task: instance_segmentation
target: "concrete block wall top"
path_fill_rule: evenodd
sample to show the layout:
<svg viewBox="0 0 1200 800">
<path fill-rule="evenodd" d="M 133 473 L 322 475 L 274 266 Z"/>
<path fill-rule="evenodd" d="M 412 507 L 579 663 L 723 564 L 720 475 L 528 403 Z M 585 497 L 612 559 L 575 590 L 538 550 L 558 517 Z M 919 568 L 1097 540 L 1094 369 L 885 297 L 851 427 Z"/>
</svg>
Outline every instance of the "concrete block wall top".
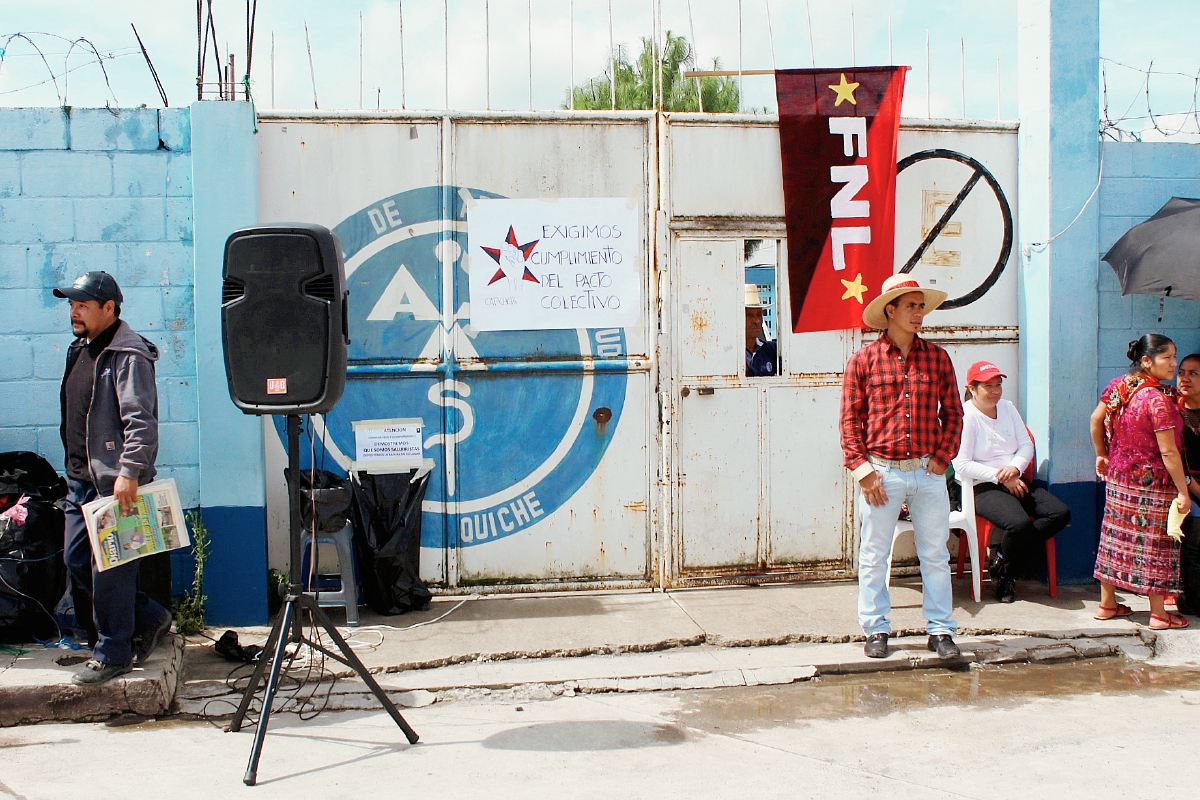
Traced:
<svg viewBox="0 0 1200 800">
<path fill-rule="evenodd" d="M 156 109 L 123 109 L 119 110 L 97 109 L 73 109 L 70 113 L 70 148 L 74 150 L 114 150 L 135 151 L 156 150 L 159 146 L 159 115 Z"/>
<path fill-rule="evenodd" d="M 122 316 L 158 346 L 160 417 L 166 431 L 158 460 L 162 474 L 177 476 L 185 506 L 199 503 L 195 336 L 192 290 L 193 277 L 190 114 L 188 109 L 0 109 L 0 288 L 5 289 L 8 311 L 0 322 L 0 343 L 9 355 L 0 371 L 0 399 L 0 424 L 0 450 L 34 449 L 60 469 L 64 458 L 58 432 L 58 388 L 70 335 L 66 302 L 53 297 L 50 291 L 88 270 L 103 269 L 115 274 L 126 296 Z"/>
<path fill-rule="evenodd" d="M 3 110 L 3 124 L 0 124 L 0 151 L 43 150 L 65 149 L 69 148 L 69 118 L 66 110 L 55 108 L 15 108 Z"/>
</svg>

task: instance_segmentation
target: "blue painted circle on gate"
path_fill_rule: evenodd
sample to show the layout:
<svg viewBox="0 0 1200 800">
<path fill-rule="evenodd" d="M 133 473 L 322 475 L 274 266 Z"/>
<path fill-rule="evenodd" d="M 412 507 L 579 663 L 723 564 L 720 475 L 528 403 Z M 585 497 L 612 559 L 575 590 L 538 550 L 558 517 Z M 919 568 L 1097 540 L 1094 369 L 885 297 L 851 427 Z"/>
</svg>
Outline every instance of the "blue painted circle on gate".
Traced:
<svg viewBox="0 0 1200 800">
<path fill-rule="evenodd" d="M 342 399 L 316 431 L 311 449 L 319 467 L 341 472 L 353 452 L 352 420 L 420 417 L 424 422 L 425 455 L 435 460 L 423 508 L 422 547 L 445 547 L 452 537 L 461 548 L 485 543 L 528 529 L 565 504 L 595 471 L 618 426 L 627 390 L 626 336 L 622 328 L 488 332 L 471 328 L 466 264 L 466 207 L 476 199 L 500 196 L 476 189 L 431 186 L 396 194 L 357 211 L 335 227 L 347 265 L 351 372 Z M 442 317 L 444 304 L 443 265 L 453 261 L 451 294 L 454 318 L 447 329 Z M 606 362 L 604 370 L 546 369 L 555 362 L 593 359 Z M 353 371 L 375 365 L 398 365 L 405 372 L 373 375 Z M 452 439 L 454 464 L 447 470 L 447 442 Z M 304 467 L 311 463 L 308 446 L 302 446 Z M 284 437 L 283 418 L 276 418 L 276 431 Z M 504 371 L 507 365 L 530 371 Z"/>
</svg>

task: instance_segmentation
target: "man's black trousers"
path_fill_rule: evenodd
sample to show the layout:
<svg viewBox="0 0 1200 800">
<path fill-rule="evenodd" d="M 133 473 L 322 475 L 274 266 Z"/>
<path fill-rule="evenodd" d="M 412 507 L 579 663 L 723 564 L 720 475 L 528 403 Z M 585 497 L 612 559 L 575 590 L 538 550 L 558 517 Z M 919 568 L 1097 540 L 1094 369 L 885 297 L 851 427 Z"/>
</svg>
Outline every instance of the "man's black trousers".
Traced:
<svg viewBox="0 0 1200 800">
<path fill-rule="evenodd" d="M 90 482 L 68 478 L 68 492 L 65 505 L 65 529 L 64 558 L 71 577 L 77 612 L 88 607 L 86 601 L 90 598 L 97 639 L 94 649 L 94 658 L 106 664 L 123 665 L 132 662 L 132 643 L 135 636 L 152 633 L 170 612 L 137 588 L 138 564 L 137 560 L 102 572 L 96 570 L 91 547 L 80 506 L 98 497 L 96 487 Z"/>
</svg>

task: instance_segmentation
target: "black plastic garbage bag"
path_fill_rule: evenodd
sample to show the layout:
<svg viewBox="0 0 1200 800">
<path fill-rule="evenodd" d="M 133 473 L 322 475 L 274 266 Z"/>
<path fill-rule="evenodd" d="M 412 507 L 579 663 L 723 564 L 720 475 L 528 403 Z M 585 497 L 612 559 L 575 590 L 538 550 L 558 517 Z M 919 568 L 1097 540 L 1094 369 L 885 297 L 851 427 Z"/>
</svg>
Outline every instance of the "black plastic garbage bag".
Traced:
<svg viewBox="0 0 1200 800">
<path fill-rule="evenodd" d="M 316 518 L 316 534 L 331 534 L 342 530 L 348 523 L 350 518 L 351 492 L 346 480 L 331 472 L 323 470 L 301 470 L 299 482 L 301 499 L 301 528 L 307 530 L 312 528 L 314 513 Z M 292 478 L 289 470 L 285 468 L 285 477 L 290 487 Z"/>
<path fill-rule="evenodd" d="M 359 472 L 358 480 L 352 483 L 355 544 L 365 602 L 378 614 L 395 615 L 428 608 L 432 595 L 419 576 L 422 505 L 429 478 L 428 473 L 413 481 L 411 473 L 373 475 Z"/>
<path fill-rule="evenodd" d="M 33 452 L 18 451 L 0 454 L 0 643 L 27 643 L 36 638 L 44 639 L 57 638 L 58 627 L 52 612 L 66 591 L 67 579 L 62 553 L 64 534 L 64 512 L 54 503 L 66 495 L 66 484 L 45 459 Z"/>
</svg>

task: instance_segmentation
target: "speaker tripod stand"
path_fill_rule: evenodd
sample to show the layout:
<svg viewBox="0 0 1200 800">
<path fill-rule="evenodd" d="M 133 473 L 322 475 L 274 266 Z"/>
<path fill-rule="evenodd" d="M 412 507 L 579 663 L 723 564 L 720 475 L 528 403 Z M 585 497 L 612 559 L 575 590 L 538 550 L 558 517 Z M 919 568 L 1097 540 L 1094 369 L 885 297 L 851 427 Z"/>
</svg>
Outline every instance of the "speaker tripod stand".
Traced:
<svg viewBox="0 0 1200 800">
<path fill-rule="evenodd" d="M 229 727 L 230 732 L 238 732 L 270 660 L 271 667 L 249 761 L 243 781 L 247 785 L 255 785 L 259 760 L 288 643 L 304 644 L 353 669 L 364 681 L 405 735 L 410 744 L 418 742 L 418 734 L 411 728 L 320 607 L 315 598 L 304 592 L 301 583 L 301 557 L 299 463 L 300 415 L 290 414 L 287 418 L 289 473 L 292 477 L 289 487 L 291 553 L 288 590 L 281 610 L 275 621 L 254 672 Z M 318 642 L 305 637 L 303 619 L 306 611 L 312 614 L 314 621 L 322 627 L 341 652 L 335 653 Z"/>
</svg>

